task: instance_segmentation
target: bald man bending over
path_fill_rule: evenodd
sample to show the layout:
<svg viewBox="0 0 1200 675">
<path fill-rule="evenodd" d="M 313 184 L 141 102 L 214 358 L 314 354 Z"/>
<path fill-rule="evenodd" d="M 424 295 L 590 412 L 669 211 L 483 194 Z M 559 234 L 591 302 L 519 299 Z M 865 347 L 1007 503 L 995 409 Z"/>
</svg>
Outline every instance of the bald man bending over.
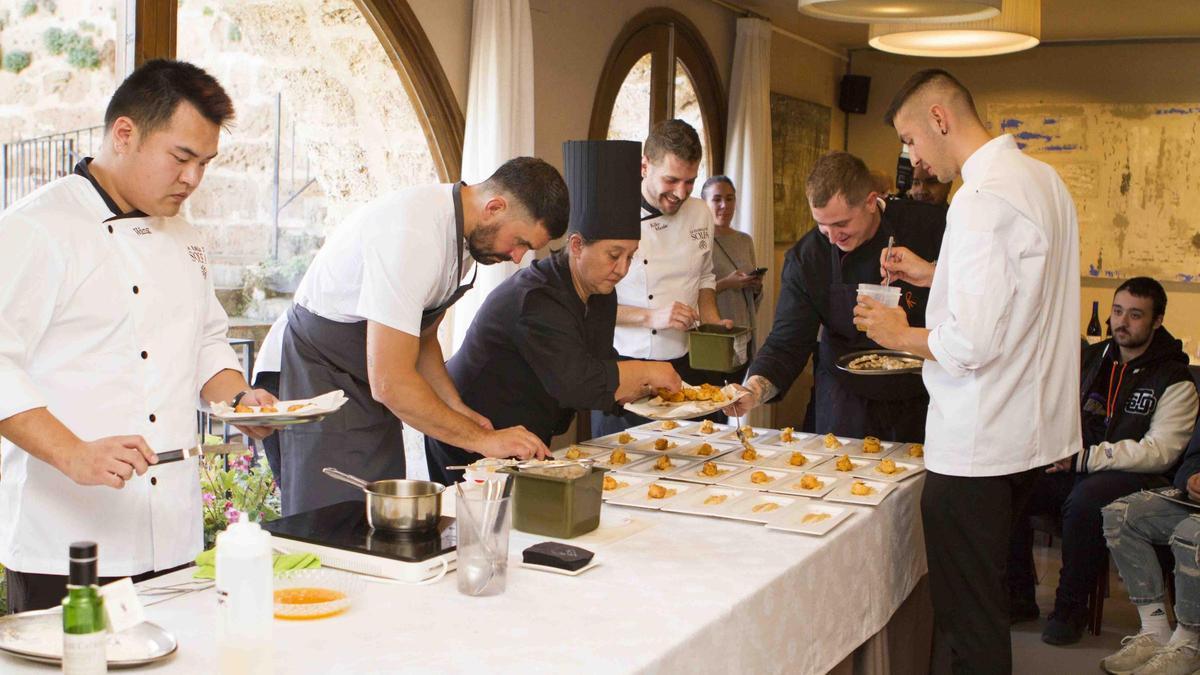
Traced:
<svg viewBox="0 0 1200 675">
<path fill-rule="evenodd" d="M 885 118 L 909 147 L 911 161 L 946 183 L 961 175 L 963 183 L 949 209 L 939 261 L 931 264 L 901 247 L 882 255 L 881 265 L 894 279 L 931 287 L 924 328 L 909 327 L 904 312 L 860 296 L 855 321 L 879 345 L 920 354 L 929 360 L 922 375 L 931 399 L 927 418 L 925 451 L 927 475 L 921 502 L 936 628 L 949 644 L 955 673 L 1011 673 L 1011 656 L 1005 570 L 1011 527 L 1031 491 L 1037 471 L 1080 450 L 1078 227 L 1075 208 L 1065 185 L 1051 167 L 1022 153 L 1010 135 L 992 138 L 978 117 L 970 93 L 946 71 L 928 70 L 915 74 L 896 95 Z"/>
</svg>

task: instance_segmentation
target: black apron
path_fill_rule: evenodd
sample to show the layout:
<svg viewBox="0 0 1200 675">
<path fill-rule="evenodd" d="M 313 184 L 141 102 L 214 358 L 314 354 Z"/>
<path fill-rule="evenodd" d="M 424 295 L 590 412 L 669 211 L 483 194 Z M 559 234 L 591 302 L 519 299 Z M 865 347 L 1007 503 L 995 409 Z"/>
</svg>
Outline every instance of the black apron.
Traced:
<svg viewBox="0 0 1200 675">
<path fill-rule="evenodd" d="M 857 303 L 858 283 L 843 283 L 842 260 L 838 247 L 831 247 L 831 279 L 829 299 L 829 319 L 819 342 L 815 376 L 817 401 L 815 408 L 817 432 L 860 438 L 869 435 L 888 440 L 923 443 L 925 421 L 929 399 L 920 375 L 862 376 L 840 371 L 836 365 L 837 359 L 848 353 L 880 347 L 868 339 L 853 323 L 853 310 Z M 913 318 L 904 297 L 905 290 L 902 285 L 901 305 L 905 308 L 911 326 Z"/>
<path fill-rule="evenodd" d="M 341 410 L 319 422 L 291 427 L 280 438 L 280 480 L 283 515 L 292 515 L 343 501 L 366 499 L 362 491 L 322 474 L 323 467 L 333 467 L 368 481 L 403 478 L 406 471 L 401 421 L 387 407 L 373 399 L 367 371 L 366 347 L 367 321 L 337 322 L 319 316 L 296 304 L 290 308 L 283 341 L 280 380 L 280 399 L 306 398 L 340 388 L 349 399 Z M 421 331 L 432 328 L 444 313 L 474 285 L 474 274 L 471 281 L 458 287 L 446 302 L 422 312 Z M 455 246 L 462 247 L 464 223 L 459 183 L 452 187 L 456 224 Z M 456 278 L 461 278 L 461 253 L 457 257 Z"/>
</svg>

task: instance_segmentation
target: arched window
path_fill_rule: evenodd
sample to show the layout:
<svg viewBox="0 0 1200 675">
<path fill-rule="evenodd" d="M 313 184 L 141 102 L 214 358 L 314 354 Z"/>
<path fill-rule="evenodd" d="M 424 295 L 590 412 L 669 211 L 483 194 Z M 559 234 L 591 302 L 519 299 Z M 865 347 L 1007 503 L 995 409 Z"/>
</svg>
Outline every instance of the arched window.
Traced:
<svg viewBox="0 0 1200 675">
<path fill-rule="evenodd" d="M 405 0 L 278 0 L 250 3 L 239 0 L 179 0 L 176 57 L 206 69 L 223 84 L 237 107 L 237 118 L 201 188 L 184 206 L 190 221 L 208 231 L 216 283 L 220 286 L 239 286 L 244 268 L 258 274 L 250 279 L 269 297 L 249 297 L 248 316 L 270 321 L 283 303 L 270 301 L 271 292 L 291 293 L 322 240 L 358 205 L 402 187 L 457 179 L 461 163 L 463 117 L 428 42 Z"/>
<path fill-rule="evenodd" d="M 641 13 L 628 22 L 615 42 L 603 70 L 594 104 L 589 133 L 592 139 L 617 139 L 643 141 L 653 123 L 672 118 L 682 118 L 698 130 L 704 150 L 697 190 L 705 177 L 723 170 L 725 99 L 713 58 L 695 26 L 679 13 L 663 8 L 654 8 Z"/>
</svg>

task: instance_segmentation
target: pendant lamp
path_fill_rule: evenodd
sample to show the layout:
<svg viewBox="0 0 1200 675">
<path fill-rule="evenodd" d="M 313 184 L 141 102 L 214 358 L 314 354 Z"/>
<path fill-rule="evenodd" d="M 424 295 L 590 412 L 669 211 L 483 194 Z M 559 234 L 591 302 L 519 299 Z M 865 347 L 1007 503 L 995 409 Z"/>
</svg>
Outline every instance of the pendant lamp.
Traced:
<svg viewBox="0 0 1200 675">
<path fill-rule="evenodd" d="M 1041 0 L 1004 0 L 1000 15 L 982 21 L 942 24 L 883 23 L 871 25 L 869 29 L 869 44 L 879 50 L 902 55 L 935 57 L 975 57 L 1005 54 L 1032 48 L 1039 44 L 1041 32 Z"/>
<path fill-rule="evenodd" d="M 823 19 L 848 22 L 866 23 L 877 22 L 958 22 L 982 20 L 997 15 L 1000 9 L 1001 0 L 799 0 L 799 10 L 808 15 Z"/>
</svg>

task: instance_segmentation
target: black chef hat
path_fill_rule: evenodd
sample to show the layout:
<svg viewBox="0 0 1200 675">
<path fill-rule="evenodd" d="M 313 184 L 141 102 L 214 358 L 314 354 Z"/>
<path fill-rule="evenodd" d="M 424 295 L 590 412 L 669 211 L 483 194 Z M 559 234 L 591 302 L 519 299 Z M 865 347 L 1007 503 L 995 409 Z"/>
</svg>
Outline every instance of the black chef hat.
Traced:
<svg viewBox="0 0 1200 675">
<path fill-rule="evenodd" d="M 641 145 L 633 141 L 607 141 L 567 141 L 563 143 L 564 171 L 570 199 L 569 231 L 581 233 L 588 241 L 608 239 L 641 240 L 641 179 L 640 175 Z"/>
</svg>

